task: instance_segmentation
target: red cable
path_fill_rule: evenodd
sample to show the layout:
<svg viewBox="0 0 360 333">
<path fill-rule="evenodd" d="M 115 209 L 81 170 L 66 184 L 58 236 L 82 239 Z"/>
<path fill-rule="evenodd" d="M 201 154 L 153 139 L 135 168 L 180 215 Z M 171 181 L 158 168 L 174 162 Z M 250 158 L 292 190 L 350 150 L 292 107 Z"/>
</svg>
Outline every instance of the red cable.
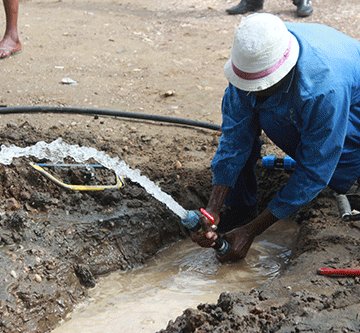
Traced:
<svg viewBox="0 0 360 333">
<path fill-rule="evenodd" d="M 317 273 L 322 275 L 341 276 L 356 276 L 360 275 L 360 269 L 341 269 L 323 268 L 318 268 Z"/>
</svg>

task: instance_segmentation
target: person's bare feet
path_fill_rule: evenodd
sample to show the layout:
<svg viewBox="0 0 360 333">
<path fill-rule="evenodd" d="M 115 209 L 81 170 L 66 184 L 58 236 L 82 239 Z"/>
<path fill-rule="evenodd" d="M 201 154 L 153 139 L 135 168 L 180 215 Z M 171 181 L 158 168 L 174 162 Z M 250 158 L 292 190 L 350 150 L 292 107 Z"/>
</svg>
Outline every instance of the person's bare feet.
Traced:
<svg viewBox="0 0 360 333">
<path fill-rule="evenodd" d="M 7 38 L 6 35 L 0 43 L 0 59 L 4 59 L 4 58 L 8 57 L 17 53 L 22 50 L 22 45 L 20 41 L 18 40 L 14 41 L 12 38 L 8 37 Z"/>
</svg>

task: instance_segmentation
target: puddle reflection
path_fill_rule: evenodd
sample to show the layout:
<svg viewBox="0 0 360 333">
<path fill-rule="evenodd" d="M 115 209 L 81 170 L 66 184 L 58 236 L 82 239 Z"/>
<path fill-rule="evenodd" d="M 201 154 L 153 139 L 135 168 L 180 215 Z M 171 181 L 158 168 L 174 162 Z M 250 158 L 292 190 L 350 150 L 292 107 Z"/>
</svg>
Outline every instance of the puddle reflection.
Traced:
<svg viewBox="0 0 360 333">
<path fill-rule="evenodd" d="M 117 272 L 105 277 L 100 278 L 96 287 L 90 291 L 90 300 L 76 309 L 53 333 L 118 333 L 149 332 L 153 333 L 165 327 L 170 319 L 174 319 L 182 313 L 187 307 L 195 307 L 200 303 L 216 303 L 220 293 L 224 291 L 237 292 L 250 290 L 277 276 L 281 271 L 290 256 L 292 244 L 296 237 L 299 227 L 292 221 L 281 221 L 256 239 L 246 259 L 238 263 L 220 264 L 217 260 L 213 250 L 200 248 L 188 239 L 180 242 L 161 252 L 145 266 L 128 272 Z"/>
</svg>

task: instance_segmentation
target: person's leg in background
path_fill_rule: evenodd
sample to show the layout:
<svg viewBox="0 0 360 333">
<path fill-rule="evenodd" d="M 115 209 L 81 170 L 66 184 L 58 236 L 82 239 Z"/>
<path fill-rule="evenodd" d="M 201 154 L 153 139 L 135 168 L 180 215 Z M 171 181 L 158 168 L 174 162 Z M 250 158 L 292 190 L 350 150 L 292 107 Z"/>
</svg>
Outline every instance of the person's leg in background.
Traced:
<svg viewBox="0 0 360 333">
<path fill-rule="evenodd" d="M 264 0 L 242 0 L 239 4 L 228 9 L 226 9 L 226 12 L 231 15 L 244 14 L 248 12 L 252 12 L 260 10 L 263 8 Z"/>
<path fill-rule="evenodd" d="M 311 1 L 309 0 L 293 0 L 294 5 L 298 7 L 297 8 L 296 12 L 299 17 L 306 17 L 311 15 L 313 11 L 313 9 L 311 5 Z"/>
<path fill-rule="evenodd" d="M 6 18 L 6 28 L 5 33 L 3 38 L 0 42 L 0 59 L 5 58 L 18 52 L 22 49 L 22 46 L 18 34 L 18 18 L 19 4 L 19 0 L 3 0 Z"/>
<path fill-rule="evenodd" d="M 250 12 L 255 12 L 262 9 L 263 8 L 264 0 L 241 0 L 241 2 L 237 5 L 230 8 L 226 10 L 227 13 L 231 15 L 244 14 Z M 311 15 L 313 11 L 310 0 L 293 0 L 293 4 L 298 7 L 297 8 L 296 12 L 299 17 L 305 17 Z"/>
</svg>

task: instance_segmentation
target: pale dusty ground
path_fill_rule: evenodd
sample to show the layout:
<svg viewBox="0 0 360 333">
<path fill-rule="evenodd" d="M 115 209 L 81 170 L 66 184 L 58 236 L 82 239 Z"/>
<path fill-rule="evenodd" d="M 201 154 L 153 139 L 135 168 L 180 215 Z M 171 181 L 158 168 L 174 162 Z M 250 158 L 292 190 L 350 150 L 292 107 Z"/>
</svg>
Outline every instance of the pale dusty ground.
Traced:
<svg viewBox="0 0 360 333">
<path fill-rule="evenodd" d="M 113 0 L 46 1 L 20 1 L 19 30 L 23 48 L 23 53 L 1 61 L 0 104 L 8 106 L 24 106 L 43 105 L 109 109 L 179 117 L 221 124 L 220 108 L 222 95 L 227 85 L 222 69 L 229 56 L 234 31 L 243 16 L 228 16 L 224 10 L 234 5 L 237 1 L 212 0 L 204 1 L 195 0 L 157 1 L 141 0 L 136 2 Z M 121 136 L 126 141 L 129 131 L 142 135 L 161 135 L 161 140 L 165 147 L 168 140 L 172 141 L 176 137 L 181 147 L 181 137 L 202 134 L 169 126 L 165 128 L 140 122 L 134 123 L 105 119 L 102 125 L 87 116 L 39 115 L 0 116 L 1 123 L 27 121 L 39 128 L 55 125 L 70 128 L 75 132 L 85 131 L 105 139 Z M 313 0 L 314 14 L 304 19 L 296 18 L 295 7 L 290 0 L 267 0 L 263 11 L 274 13 L 287 21 L 318 22 L 330 25 L 360 40 L 359 22 L 360 4 L 359 0 Z M 78 81 L 77 85 L 61 85 L 63 77 Z M 204 153 L 200 159 L 201 163 L 209 163 L 212 156 Z M 169 97 L 164 97 L 169 90 L 174 94 Z M 4 15 L 0 22 L 4 23 Z"/>
</svg>

